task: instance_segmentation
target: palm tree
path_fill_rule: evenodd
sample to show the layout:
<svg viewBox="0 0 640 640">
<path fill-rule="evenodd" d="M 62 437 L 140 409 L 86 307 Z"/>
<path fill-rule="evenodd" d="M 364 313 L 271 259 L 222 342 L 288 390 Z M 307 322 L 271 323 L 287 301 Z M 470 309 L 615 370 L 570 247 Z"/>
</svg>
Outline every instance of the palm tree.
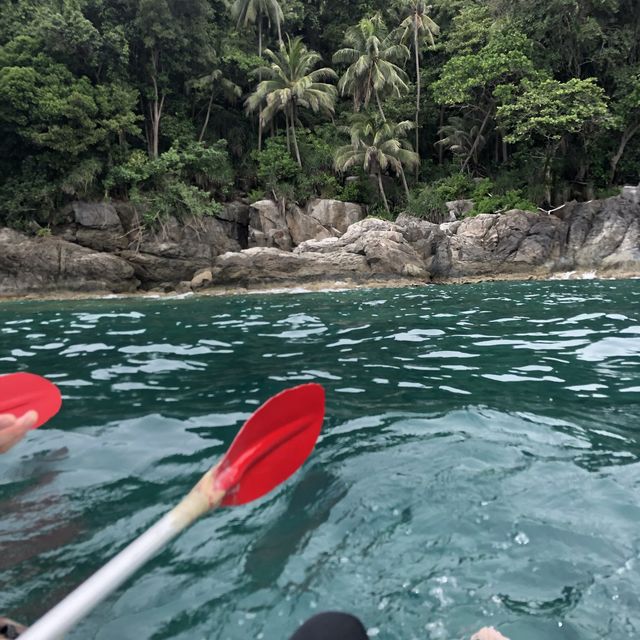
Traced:
<svg viewBox="0 0 640 640">
<path fill-rule="evenodd" d="M 354 102 L 354 110 L 358 111 L 362 104 L 367 107 L 371 98 L 374 97 L 383 120 L 386 120 L 380 98 L 381 94 L 392 92 L 399 96 L 404 91 L 408 91 L 407 75 L 399 65 L 409 56 L 409 51 L 404 44 L 398 44 L 388 32 L 379 12 L 370 18 L 364 18 L 355 26 L 348 29 L 345 35 L 345 42 L 348 46 L 337 51 L 332 58 L 335 63 L 344 63 L 349 65 L 338 85 L 341 95 L 352 94 Z"/>
<path fill-rule="evenodd" d="M 229 101 L 234 102 L 239 99 L 242 93 L 241 88 L 230 80 L 224 77 L 222 71 L 218 68 L 213 68 L 211 72 L 203 76 L 187 82 L 187 89 L 199 92 L 207 91 L 209 95 L 205 118 L 198 138 L 198 142 L 202 142 L 207 131 L 214 99 L 217 89 L 221 89 L 223 94 Z"/>
<path fill-rule="evenodd" d="M 272 121 L 279 112 L 284 112 L 285 118 L 288 144 L 293 144 L 298 165 L 302 167 L 296 132 L 297 113 L 299 107 L 308 108 L 315 112 L 333 113 L 337 94 L 336 86 L 323 81 L 329 79 L 337 79 L 337 74 L 328 67 L 312 70 L 322 58 L 318 53 L 308 50 L 299 36 L 292 39 L 287 36 L 287 42 L 276 53 L 268 49 L 264 52 L 271 64 L 258 69 L 257 73 L 267 78 L 259 83 L 255 91 L 246 101 L 246 107 L 249 112 L 260 110 L 260 121 L 262 125 Z"/>
<path fill-rule="evenodd" d="M 261 59 L 263 56 L 263 23 L 266 16 L 269 28 L 275 23 L 277 29 L 279 46 L 282 46 L 282 42 L 281 26 L 284 20 L 283 12 L 278 0 L 234 0 L 231 9 L 233 15 L 237 22 L 237 29 L 246 28 L 251 24 L 258 23 L 258 54 Z M 262 124 L 259 122 L 258 131 L 258 149 L 262 149 Z"/>
<path fill-rule="evenodd" d="M 262 58 L 263 22 L 266 17 L 269 27 L 275 23 L 278 34 L 278 42 L 282 44 L 281 26 L 284 19 L 282 9 L 278 0 L 234 0 L 231 10 L 233 15 L 237 22 L 237 29 L 243 28 L 258 23 L 258 55 Z"/>
<path fill-rule="evenodd" d="M 401 177 L 407 200 L 410 196 L 404 172 L 403 166 L 414 167 L 419 163 L 419 158 L 406 138 L 407 134 L 415 125 L 410 121 L 395 123 L 380 119 L 377 115 L 369 113 L 361 113 L 352 115 L 351 126 L 346 128 L 351 135 L 351 143 L 341 147 L 337 150 L 334 161 L 335 169 L 343 173 L 354 167 L 360 166 L 367 174 L 376 176 L 380 193 L 386 210 L 390 213 L 381 175 L 389 169 Z"/>
<path fill-rule="evenodd" d="M 467 166 L 464 159 L 470 157 L 477 167 L 478 159 L 478 154 L 486 142 L 485 136 L 481 133 L 479 124 L 467 122 L 464 118 L 458 117 L 450 117 L 447 124 L 438 129 L 438 134 L 441 138 L 436 144 L 451 151 L 452 154 L 460 160 L 461 168 L 462 173 Z"/>
<path fill-rule="evenodd" d="M 399 26 L 401 33 L 402 42 L 406 42 L 412 35 L 415 59 L 416 77 L 416 112 L 415 121 L 416 125 L 415 134 L 415 151 L 419 154 L 419 117 L 421 97 L 420 52 L 421 43 L 426 39 L 432 47 L 435 43 L 434 36 L 439 34 L 439 27 L 429 16 L 430 7 L 422 0 L 405 0 L 405 13 L 408 9 L 408 14 Z"/>
</svg>

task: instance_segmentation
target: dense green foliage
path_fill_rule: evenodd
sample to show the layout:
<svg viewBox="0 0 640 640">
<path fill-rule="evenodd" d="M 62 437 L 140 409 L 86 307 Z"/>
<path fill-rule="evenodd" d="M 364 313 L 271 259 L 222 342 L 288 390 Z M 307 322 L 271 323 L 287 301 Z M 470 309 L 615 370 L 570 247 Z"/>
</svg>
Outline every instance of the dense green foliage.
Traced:
<svg viewBox="0 0 640 640">
<path fill-rule="evenodd" d="M 419 0 L 234 0 L 5 0 L 0 6 L 0 222 L 25 227 L 46 226 L 52 212 L 72 198 L 126 198 L 140 205 L 148 221 L 170 214 L 215 215 L 224 200 L 240 195 L 303 201 L 315 195 L 360 200 L 379 210 L 408 210 L 439 220 L 446 200 L 471 196 L 477 203 L 475 212 L 554 205 L 571 197 L 590 198 L 621 182 L 638 183 L 640 171 L 640 4 L 635 0 L 435 0 L 429 5 Z"/>
</svg>

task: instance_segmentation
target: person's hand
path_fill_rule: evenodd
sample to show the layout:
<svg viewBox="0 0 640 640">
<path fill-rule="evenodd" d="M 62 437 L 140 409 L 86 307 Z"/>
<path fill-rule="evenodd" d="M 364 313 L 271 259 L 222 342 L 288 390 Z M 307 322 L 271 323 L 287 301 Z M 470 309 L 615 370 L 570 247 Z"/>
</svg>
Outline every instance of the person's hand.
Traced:
<svg viewBox="0 0 640 640">
<path fill-rule="evenodd" d="M 0 453 L 5 453 L 24 437 L 26 433 L 30 430 L 37 424 L 38 416 L 37 412 L 33 411 L 29 411 L 19 418 L 11 414 L 0 414 Z"/>
<path fill-rule="evenodd" d="M 510 640 L 504 636 L 493 627 L 484 627 L 477 632 L 472 636 L 470 640 Z"/>
<path fill-rule="evenodd" d="M 0 640 L 12 640 L 19 637 L 20 634 L 24 633 L 28 628 L 8 618 L 0 617 Z"/>
</svg>

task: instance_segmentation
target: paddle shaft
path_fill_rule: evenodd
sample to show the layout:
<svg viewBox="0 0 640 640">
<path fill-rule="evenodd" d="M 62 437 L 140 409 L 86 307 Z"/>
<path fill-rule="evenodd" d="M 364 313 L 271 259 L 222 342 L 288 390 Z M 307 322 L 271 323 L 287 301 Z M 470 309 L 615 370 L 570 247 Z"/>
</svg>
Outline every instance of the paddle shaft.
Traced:
<svg viewBox="0 0 640 640">
<path fill-rule="evenodd" d="M 183 501 L 111 560 L 52 609 L 20 636 L 22 640 L 57 640 L 118 587 L 158 551 L 205 512 L 218 506 L 224 497 L 224 492 L 205 492 L 204 489 L 212 487 L 214 468 L 206 474 Z"/>
</svg>

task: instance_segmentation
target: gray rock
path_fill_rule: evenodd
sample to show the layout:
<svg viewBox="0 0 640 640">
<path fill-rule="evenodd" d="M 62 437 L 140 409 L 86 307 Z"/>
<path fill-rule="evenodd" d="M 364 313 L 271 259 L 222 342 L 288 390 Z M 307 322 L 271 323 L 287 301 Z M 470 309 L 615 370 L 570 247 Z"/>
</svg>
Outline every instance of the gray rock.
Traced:
<svg viewBox="0 0 640 640">
<path fill-rule="evenodd" d="M 312 253 L 306 254 L 292 253 L 269 247 L 255 247 L 241 252 L 224 254 L 216 259 L 212 271 L 214 284 L 244 286 L 280 283 L 303 283 L 321 280 L 341 279 L 345 278 L 354 281 L 360 281 L 367 272 L 366 259 L 362 256 L 344 253 L 337 255 L 326 256 Z"/>
<path fill-rule="evenodd" d="M 373 279 L 395 278 L 414 279 L 421 281 L 429 279 L 421 258 L 405 239 L 397 226 L 387 221 L 368 219 L 350 226 L 346 234 L 341 237 L 331 237 L 303 242 L 292 253 L 279 250 L 272 247 L 255 247 L 239 253 L 228 253 L 217 258 L 212 269 L 213 284 L 250 286 L 258 284 L 304 282 L 339 279 L 362 282 Z"/>
<path fill-rule="evenodd" d="M 427 272 L 436 277 L 442 277 L 449 273 L 451 266 L 451 254 L 446 225 L 437 225 L 403 213 L 396 221 L 396 223 L 404 237 L 420 257 Z"/>
<path fill-rule="evenodd" d="M 513 210 L 500 215 L 486 214 L 462 220 L 449 239 L 451 258 L 451 265 L 447 277 L 460 277 L 496 274 L 509 274 L 528 273 L 542 269 L 552 270 L 553 266 L 553 259 L 557 257 L 563 234 L 563 225 L 557 218 L 537 213 Z"/>
<path fill-rule="evenodd" d="M 223 220 L 246 226 L 249 225 L 251 210 L 251 206 L 241 201 L 234 201 L 223 205 L 223 212 L 219 214 L 216 217 Z"/>
<path fill-rule="evenodd" d="M 78 201 L 71 204 L 75 223 L 81 226 L 96 229 L 107 229 L 111 227 L 122 228 L 121 222 L 115 208 L 111 203 L 105 202 L 82 202 Z"/>
<path fill-rule="evenodd" d="M 190 283 L 190 288 L 195 290 L 203 287 L 212 282 L 213 278 L 212 273 L 210 269 L 204 269 L 197 272 L 191 280 Z"/>
<path fill-rule="evenodd" d="M 286 221 L 287 225 L 293 245 L 298 245 L 307 240 L 312 239 L 321 239 L 339 235 L 338 231 L 334 229 L 330 230 L 323 226 L 314 218 L 306 214 L 298 206 L 292 206 L 288 208 L 286 215 Z"/>
<path fill-rule="evenodd" d="M 623 186 L 621 194 L 623 198 L 629 200 L 635 205 L 640 204 L 640 185 L 636 186 Z"/>
<path fill-rule="evenodd" d="M 191 280 L 195 272 L 210 265 L 215 257 L 228 251 L 240 251 L 240 245 L 226 234 L 223 223 L 211 217 L 204 218 L 190 218 L 181 223 L 174 217 L 164 221 L 158 229 L 143 231 L 134 242 L 129 243 L 128 249 L 118 254 L 131 263 L 135 270 L 136 275 L 146 287 L 159 283 L 175 283 Z"/>
<path fill-rule="evenodd" d="M 187 260 L 127 250 L 120 252 L 120 256 L 128 262 L 134 270 L 136 276 L 146 289 L 160 284 L 170 286 L 182 281 L 190 281 L 194 273 L 205 266 L 208 261 L 198 260 Z"/>
<path fill-rule="evenodd" d="M 307 203 L 306 214 L 317 221 L 321 225 L 329 230 L 333 229 L 337 230 L 340 234 L 345 233 L 349 226 L 365 218 L 365 214 L 363 208 L 358 204 L 329 199 L 312 199 Z"/>
<path fill-rule="evenodd" d="M 459 200 L 450 201 L 445 203 L 449 214 L 449 222 L 452 222 L 463 217 L 472 211 L 474 206 L 473 200 L 465 199 L 461 199 Z"/>
<path fill-rule="evenodd" d="M 133 268 L 124 260 L 116 256 L 98 252 L 67 242 L 58 238 L 31 238 L 10 229 L 0 229 L 0 295 L 22 295 L 27 293 L 58 292 L 133 292 L 139 284 L 135 277 Z"/>
</svg>

